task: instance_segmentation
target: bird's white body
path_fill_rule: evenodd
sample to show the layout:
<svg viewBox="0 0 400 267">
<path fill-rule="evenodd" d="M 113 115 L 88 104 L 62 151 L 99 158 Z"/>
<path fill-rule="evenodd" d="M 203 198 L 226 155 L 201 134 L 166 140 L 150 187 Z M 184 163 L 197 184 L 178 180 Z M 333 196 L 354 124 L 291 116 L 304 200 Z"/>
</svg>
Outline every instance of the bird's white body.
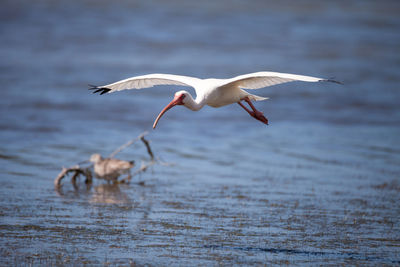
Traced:
<svg viewBox="0 0 400 267">
<path fill-rule="evenodd" d="M 158 85 L 172 85 L 185 86 L 194 88 L 196 95 L 195 99 L 187 91 L 179 91 L 174 95 L 185 95 L 180 101 L 172 103 L 165 109 L 161 112 L 153 127 L 155 127 L 160 116 L 167 110 L 175 105 L 183 105 L 189 109 L 196 111 L 207 105 L 215 108 L 235 103 L 239 103 L 252 116 L 260 120 L 261 112 L 258 115 L 246 109 L 239 101 L 245 100 L 250 104 L 254 112 L 258 112 L 249 101 L 257 101 L 269 99 L 267 97 L 263 97 L 251 94 L 242 89 L 257 89 L 279 84 L 293 81 L 316 82 L 324 81 L 337 82 L 332 80 L 300 75 L 274 72 L 257 72 L 238 76 L 228 79 L 201 79 L 193 77 L 168 74 L 151 74 L 133 77 L 103 86 L 90 88 L 97 90 L 94 92 L 109 93 L 127 89 L 139 89 L 152 87 Z"/>
</svg>

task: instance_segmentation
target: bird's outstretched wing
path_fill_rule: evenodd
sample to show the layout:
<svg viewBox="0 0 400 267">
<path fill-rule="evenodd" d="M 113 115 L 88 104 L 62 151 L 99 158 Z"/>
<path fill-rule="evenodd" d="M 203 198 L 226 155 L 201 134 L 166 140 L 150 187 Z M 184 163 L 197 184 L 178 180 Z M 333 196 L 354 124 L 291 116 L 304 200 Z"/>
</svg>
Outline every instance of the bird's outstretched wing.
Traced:
<svg viewBox="0 0 400 267">
<path fill-rule="evenodd" d="M 255 72 L 257 73 L 252 73 L 238 76 L 230 79 L 227 79 L 225 84 L 222 86 L 231 87 L 231 86 L 238 87 L 244 89 L 258 89 L 278 84 L 294 81 L 317 82 L 330 82 L 341 83 L 331 79 L 325 79 L 307 76 L 292 74 L 273 72 Z"/>
<path fill-rule="evenodd" d="M 101 94 L 124 90 L 127 89 L 140 89 L 152 87 L 158 85 L 174 85 L 194 87 L 198 83 L 200 79 L 193 77 L 177 75 L 167 74 L 149 74 L 147 75 L 137 76 L 118 81 L 117 82 L 102 86 L 98 86 L 88 85 L 90 86 L 89 90 L 94 90 L 93 94 L 99 92 Z"/>
</svg>

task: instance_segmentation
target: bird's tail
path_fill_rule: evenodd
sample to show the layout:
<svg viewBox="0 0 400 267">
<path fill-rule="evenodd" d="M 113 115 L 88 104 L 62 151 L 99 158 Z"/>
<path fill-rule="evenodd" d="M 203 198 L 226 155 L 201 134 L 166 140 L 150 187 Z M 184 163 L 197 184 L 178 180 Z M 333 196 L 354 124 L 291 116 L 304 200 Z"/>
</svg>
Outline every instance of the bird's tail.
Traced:
<svg viewBox="0 0 400 267">
<path fill-rule="evenodd" d="M 268 97 L 263 97 L 251 94 L 248 95 L 248 96 L 250 100 L 255 101 L 261 101 L 269 99 Z"/>
</svg>

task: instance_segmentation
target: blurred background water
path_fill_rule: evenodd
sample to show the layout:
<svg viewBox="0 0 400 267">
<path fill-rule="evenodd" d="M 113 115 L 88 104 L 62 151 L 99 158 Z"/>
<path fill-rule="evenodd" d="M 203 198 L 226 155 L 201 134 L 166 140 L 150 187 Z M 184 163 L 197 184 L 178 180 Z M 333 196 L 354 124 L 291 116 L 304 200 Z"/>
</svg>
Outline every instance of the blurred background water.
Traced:
<svg viewBox="0 0 400 267">
<path fill-rule="evenodd" d="M 86 264 L 214 265 L 287 264 L 350 264 L 391 265 L 400 263 L 400 166 L 400 89 L 400 5 L 398 1 L 159 1 L 5 1 L 0 10 L 0 79 L 1 83 L 0 114 L 0 265 L 49 264 L 81 265 Z M 174 166 L 158 166 L 134 179 L 131 185 L 113 186 L 96 182 L 92 188 L 76 190 L 66 181 L 61 195 L 54 190 L 52 182 L 63 166 L 71 166 L 97 152 L 105 156 L 130 139 L 149 129 L 158 113 L 179 88 L 167 86 L 100 96 L 87 91 L 87 84 L 102 85 L 128 77 L 150 73 L 172 73 L 207 78 L 226 78 L 257 71 L 278 71 L 341 80 L 345 85 L 329 84 L 290 83 L 260 90 L 255 93 L 271 99 L 255 105 L 271 120 L 268 127 L 250 117 L 237 104 L 217 109 L 206 107 L 197 113 L 178 107 L 168 112 L 149 136 L 155 154 Z M 139 161 L 146 158 L 145 149 L 138 144 L 118 154 L 119 158 Z"/>
</svg>

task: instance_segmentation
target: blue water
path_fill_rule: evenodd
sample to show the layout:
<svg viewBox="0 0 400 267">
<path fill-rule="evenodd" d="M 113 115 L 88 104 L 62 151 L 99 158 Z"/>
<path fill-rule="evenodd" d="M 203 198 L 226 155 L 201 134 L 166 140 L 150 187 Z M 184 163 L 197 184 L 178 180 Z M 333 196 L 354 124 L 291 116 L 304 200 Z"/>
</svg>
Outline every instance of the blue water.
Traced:
<svg viewBox="0 0 400 267">
<path fill-rule="evenodd" d="M 115 264 L 186 265 L 319 264 L 393 265 L 400 263 L 400 166 L 400 75 L 399 1 L 292 2 L 244 1 L 149 1 L 145 2 L 65 1 L 3 1 L 0 13 L 0 79 L 1 83 L 0 114 L 0 265 L 50 265 Z M 87 91 L 87 84 L 102 85 L 132 76 L 150 73 L 172 73 L 207 78 L 226 78 L 261 70 L 293 73 L 341 80 L 345 85 L 322 83 L 289 83 L 259 90 L 255 94 L 271 98 L 255 104 L 270 120 L 269 127 L 256 121 L 237 105 L 215 109 L 207 107 L 195 113 L 178 106 L 167 112 L 155 130 L 150 130 L 154 119 L 180 88 L 168 86 L 98 96 Z M 63 166 L 71 166 L 90 157 L 93 152 L 106 155 L 146 130 L 151 131 L 148 136 L 155 154 L 170 165 L 157 165 L 134 179 L 130 185 L 109 185 L 97 180 L 90 189 L 82 185 L 77 192 L 66 179 L 61 193 L 54 190 L 53 181 Z M 147 160 L 145 148 L 138 143 L 118 154 L 119 158 L 136 161 Z"/>
</svg>

